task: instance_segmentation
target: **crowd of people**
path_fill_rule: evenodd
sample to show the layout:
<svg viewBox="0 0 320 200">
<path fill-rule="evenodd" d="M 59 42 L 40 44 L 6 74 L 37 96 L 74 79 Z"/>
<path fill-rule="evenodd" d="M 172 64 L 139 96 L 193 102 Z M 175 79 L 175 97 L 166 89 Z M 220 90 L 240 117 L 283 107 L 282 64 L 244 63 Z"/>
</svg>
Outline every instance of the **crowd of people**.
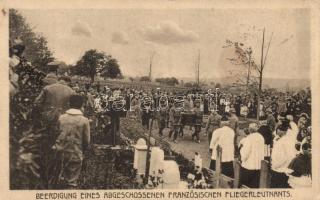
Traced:
<svg viewBox="0 0 320 200">
<path fill-rule="evenodd" d="M 222 173 L 233 178 L 233 163 L 235 159 L 241 160 L 241 183 L 250 187 L 258 187 L 262 160 L 270 161 L 272 170 L 271 187 L 279 188 L 307 186 L 310 182 L 311 174 L 311 93 L 309 89 L 294 93 L 283 93 L 265 90 L 261 96 L 259 114 L 257 110 L 258 99 L 256 95 L 236 95 L 226 92 L 222 92 L 219 87 L 214 90 L 179 92 L 181 91 L 172 92 L 164 91 L 159 88 L 152 90 L 145 90 L 134 88 L 111 88 L 97 84 L 84 84 L 74 81 L 70 77 L 63 75 L 57 77 L 57 69 L 60 63 L 54 62 L 48 63 L 48 71 L 46 75 L 31 68 L 22 61 L 21 56 L 23 48 L 19 45 L 14 48 L 10 57 L 10 96 L 13 103 L 18 99 L 25 98 L 28 84 L 24 83 L 25 74 L 29 69 L 38 74 L 37 78 L 32 79 L 31 85 L 36 82 L 42 87 L 37 88 L 36 96 L 28 105 L 33 105 L 40 114 L 39 126 L 47 130 L 48 140 L 43 150 L 44 154 L 42 175 L 48 183 L 55 181 L 50 178 L 50 169 L 45 166 L 54 152 L 55 158 L 63 161 L 63 172 L 60 178 L 68 188 L 76 187 L 80 176 L 84 152 L 90 144 L 90 126 L 99 126 L 99 120 L 92 122 L 93 118 L 108 111 L 126 111 L 126 117 L 134 118 L 147 128 L 151 129 L 150 125 L 153 120 L 157 122 L 160 136 L 164 136 L 164 129 L 169 128 L 168 138 L 173 137 L 173 142 L 178 142 L 178 136 L 184 134 L 183 130 L 188 124 L 193 131 L 192 139 L 200 144 L 200 134 L 207 135 L 210 149 L 212 153 L 210 167 L 215 171 L 216 149 L 219 145 L 222 149 Z M 240 135 L 239 119 L 247 121 L 252 121 L 244 131 L 246 135 L 238 144 L 237 139 Z M 260 121 L 252 122 L 259 115 Z M 207 116 L 207 120 L 204 125 L 203 116 Z"/>
<path fill-rule="evenodd" d="M 219 145 L 223 149 L 222 164 L 222 173 L 233 178 L 233 162 L 235 158 L 241 161 L 241 170 L 242 176 L 241 183 L 250 187 L 259 187 L 259 178 L 261 167 L 261 161 L 265 160 L 271 162 L 271 187 L 277 188 L 298 187 L 310 186 L 311 180 L 311 93 L 309 88 L 295 93 L 285 93 L 264 91 L 262 95 L 259 115 L 260 121 L 253 122 L 257 115 L 256 96 L 241 97 L 223 93 L 217 88 L 213 94 L 211 91 L 190 93 L 167 92 L 160 89 L 150 91 L 122 88 L 111 89 L 105 86 L 101 92 L 96 92 L 89 95 L 97 99 L 115 98 L 114 96 L 123 96 L 123 108 L 128 111 L 127 116 L 137 119 L 148 129 L 151 118 L 158 122 L 159 134 L 162 138 L 165 127 L 169 129 L 168 138 L 173 137 L 173 141 L 177 142 L 178 135 L 184 135 L 184 129 L 187 124 L 193 129 L 192 139 L 200 144 L 199 134 L 208 135 L 208 140 L 212 154 L 210 168 L 214 170 L 216 154 L 215 148 Z M 237 139 L 240 135 L 239 120 L 252 121 L 244 131 L 246 136 L 237 143 Z M 203 115 L 207 115 L 207 121 L 203 131 Z"/>
</svg>

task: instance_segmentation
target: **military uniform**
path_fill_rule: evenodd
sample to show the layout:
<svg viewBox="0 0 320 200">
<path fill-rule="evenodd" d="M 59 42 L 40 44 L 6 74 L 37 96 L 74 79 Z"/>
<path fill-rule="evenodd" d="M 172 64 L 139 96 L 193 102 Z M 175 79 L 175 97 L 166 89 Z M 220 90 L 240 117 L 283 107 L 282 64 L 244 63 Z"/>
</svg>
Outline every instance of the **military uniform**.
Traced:
<svg viewBox="0 0 320 200">
<path fill-rule="evenodd" d="M 201 131 L 202 121 L 203 113 L 200 107 L 200 106 L 194 108 L 195 119 L 194 121 L 195 125 L 194 128 L 195 126 L 195 131 L 193 135 L 192 136 L 193 139 L 195 136 L 198 143 L 200 142 L 199 134 Z"/>
<path fill-rule="evenodd" d="M 83 115 L 81 111 L 77 109 L 68 109 L 66 113 L 60 116 L 59 120 L 59 124 L 60 134 L 57 139 L 54 147 L 58 151 L 60 156 L 63 161 L 62 166 L 61 176 L 59 182 L 68 188 L 72 188 L 77 186 L 81 171 L 82 168 L 83 154 L 90 142 L 90 129 L 89 120 L 85 117 Z"/>
<path fill-rule="evenodd" d="M 273 132 L 275 130 L 276 124 L 276 120 L 274 116 L 273 117 L 272 113 L 269 112 L 267 116 L 267 125 L 270 131 Z"/>
<path fill-rule="evenodd" d="M 152 116 L 152 104 L 151 99 L 150 99 L 147 97 L 145 97 L 141 104 L 142 112 L 141 121 L 142 119 L 142 125 L 148 129 L 149 129 L 149 122 Z"/>
<path fill-rule="evenodd" d="M 69 98 L 74 92 L 70 87 L 66 85 L 59 82 L 46 86 L 37 98 L 36 101 L 41 107 L 43 110 L 43 119 L 47 121 L 48 124 L 52 124 L 52 122 L 56 121 L 60 115 L 61 113 L 65 112 L 68 108 L 69 102 Z"/>
<path fill-rule="evenodd" d="M 163 129 L 164 129 L 166 125 L 167 109 L 165 108 L 160 108 L 158 112 L 158 116 L 159 128 L 159 135 L 162 136 L 163 134 Z"/>
<path fill-rule="evenodd" d="M 174 137 L 173 139 L 175 143 L 178 136 L 178 134 L 181 128 L 181 124 L 182 110 L 181 108 L 176 108 L 178 107 L 173 106 L 170 111 L 171 129 L 169 133 L 169 138 L 171 138 L 173 131 L 174 133 Z"/>
<path fill-rule="evenodd" d="M 213 113 L 209 116 L 208 121 L 206 127 L 206 132 L 208 135 L 208 139 L 209 143 L 210 143 L 212 136 L 213 131 L 219 128 L 220 128 L 220 127 L 222 116 L 217 113 Z"/>
</svg>

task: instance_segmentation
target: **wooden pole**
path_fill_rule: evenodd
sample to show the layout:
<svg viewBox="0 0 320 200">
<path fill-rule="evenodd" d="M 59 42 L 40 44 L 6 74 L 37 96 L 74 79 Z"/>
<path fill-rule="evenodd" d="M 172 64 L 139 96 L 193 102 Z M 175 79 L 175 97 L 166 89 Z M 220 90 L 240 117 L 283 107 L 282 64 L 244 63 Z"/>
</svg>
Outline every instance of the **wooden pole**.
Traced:
<svg viewBox="0 0 320 200">
<path fill-rule="evenodd" d="M 247 75 L 246 90 L 246 95 L 247 97 L 249 84 L 251 69 L 251 55 L 252 53 L 251 48 L 250 46 L 249 51 L 247 51 L 247 52 L 249 56 L 249 63 Z"/>
<path fill-rule="evenodd" d="M 200 76 L 199 78 L 200 74 L 200 50 L 198 50 L 198 56 L 197 71 L 197 85 L 200 86 L 199 83 L 200 85 Z"/>
<path fill-rule="evenodd" d="M 257 120 L 259 120 L 260 110 L 260 101 L 262 86 L 262 81 L 263 71 L 264 65 L 263 67 L 264 61 L 264 41 L 265 31 L 265 27 L 263 30 L 262 47 L 261 56 L 261 60 L 260 69 L 258 69 L 259 75 L 259 82 L 258 95 L 258 99 L 257 104 L 258 102 L 257 109 Z"/>
<path fill-rule="evenodd" d="M 264 160 L 261 161 L 260 179 L 259 188 L 270 188 L 270 163 L 268 161 Z"/>
<path fill-rule="evenodd" d="M 152 52 L 151 56 L 150 57 L 149 73 L 149 78 L 151 82 L 152 74 L 152 65 L 153 59 L 155 52 Z"/>
<path fill-rule="evenodd" d="M 222 161 L 222 149 L 218 144 L 216 151 L 217 151 L 216 162 L 215 179 L 216 177 L 216 187 L 214 188 L 219 188 L 220 186 L 221 171 L 222 171 L 221 167 Z"/>
<path fill-rule="evenodd" d="M 151 141 L 150 143 L 151 138 L 153 121 L 153 118 L 151 118 L 149 129 L 149 132 L 147 144 L 147 151 L 146 166 L 145 170 L 144 185 L 147 185 L 148 183 L 149 176 L 150 162 L 150 155 Z"/>
<path fill-rule="evenodd" d="M 239 188 L 241 183 L 240 184 L 241 174 L 240 175 L 241 166 L 240 161 L 237 159 L 235 159 L 234 162 L 234 168 L 235 166 L 234 173 L 234 179 L 233 188 Z"/>
</svg>

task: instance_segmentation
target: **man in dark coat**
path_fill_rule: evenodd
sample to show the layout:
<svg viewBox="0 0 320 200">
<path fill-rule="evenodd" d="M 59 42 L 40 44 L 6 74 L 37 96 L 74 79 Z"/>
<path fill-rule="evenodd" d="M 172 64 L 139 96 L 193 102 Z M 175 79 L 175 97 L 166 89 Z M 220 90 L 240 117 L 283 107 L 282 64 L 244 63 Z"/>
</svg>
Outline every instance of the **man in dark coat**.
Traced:
<svg viewBox="0 0 320 200">
<path fill-rule="evenodd" d="M 51 157 L 51 147 L 54 143 L 58 135 L 58 120 L 61 114 L 65 112 L 69 107 L 69 98 L 75 92 L 67 85 L 70 81 L 70 77 L 61 77 L 59 82 L 49 85 L 45 86 L 39 95 L 36 99 L 35 102 L 41 111 L 41 119 L 39 119 L 42 125 L 46 130 L 46 135 L 44 135 L 45 139 L 43 141 L 41 149 L 42 155 L 42 162 L 43 172 L 42 176 L 47 184 L 48 182 L 50 170 L 48 167 L 51 165 L 49 164 Z"/>
</svg>

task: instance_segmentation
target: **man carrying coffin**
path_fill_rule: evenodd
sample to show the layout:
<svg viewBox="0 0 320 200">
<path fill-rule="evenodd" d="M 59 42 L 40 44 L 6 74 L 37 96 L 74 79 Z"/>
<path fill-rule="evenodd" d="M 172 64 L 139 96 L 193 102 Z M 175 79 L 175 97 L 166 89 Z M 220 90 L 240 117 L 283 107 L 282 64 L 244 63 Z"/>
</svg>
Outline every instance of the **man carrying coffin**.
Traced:
<svg viewBox="0 0 320 200">
<path fill-rule="evenodd" d="M 195 131 L 193 135 L 192 134 L 192 138 L 196 137 L 196 142 L 199 143 L 200 143 L 200 139 L 199 134 L 201 131 L 202 121 L 203 113 L 200 107 L 200 99 L 196 99 L 195 102 L 194 112 L 195 118 Z"/>
</svg>

